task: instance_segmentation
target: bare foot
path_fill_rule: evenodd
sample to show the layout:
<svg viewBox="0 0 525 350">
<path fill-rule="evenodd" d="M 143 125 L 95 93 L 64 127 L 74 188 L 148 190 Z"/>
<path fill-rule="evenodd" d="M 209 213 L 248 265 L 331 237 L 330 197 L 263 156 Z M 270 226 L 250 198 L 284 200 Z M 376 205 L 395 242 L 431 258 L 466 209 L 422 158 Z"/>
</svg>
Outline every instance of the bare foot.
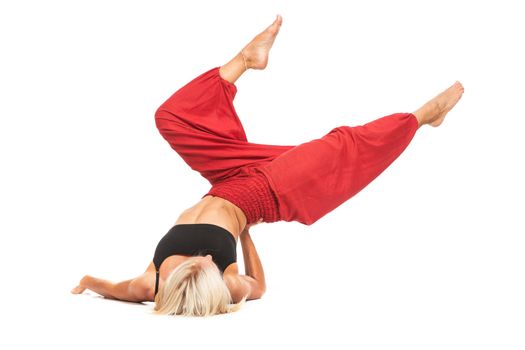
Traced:
<svg viewBox="0 0 525 350">
<path fill-rule="evenodd" d="M 429 124 L 434 127 L 439 126 L 443 121 L 446 115 L 457 103 L 462 96 L 464 89 L 462 85 L 458 80 L 454 84 L 426 103 L 419 109 L 413 113 L 416 117 L 420 125 Z"/>
<path fill-rule="evenodd" d="M 436 127 L 440 125 L 443 121 L 447 113 L 455 106 L 462 96 L 464 88 L 460 82 L 456 81 L 453 85 L 434 98 L 435 103 L 437 106 L 439 112 L 428 122 L 431 126 Z"/>
<path fill-rule="evenodd" d="M 269 52 L 278 33 L 282 22 L 282 17 L 278 14 L 276 19 L 271 25 L 258 35 L 248 44 L 242 50 L 246 59 L 247 68 L 260 69 L 264 69 L 268 63 Z"/>
</svg>

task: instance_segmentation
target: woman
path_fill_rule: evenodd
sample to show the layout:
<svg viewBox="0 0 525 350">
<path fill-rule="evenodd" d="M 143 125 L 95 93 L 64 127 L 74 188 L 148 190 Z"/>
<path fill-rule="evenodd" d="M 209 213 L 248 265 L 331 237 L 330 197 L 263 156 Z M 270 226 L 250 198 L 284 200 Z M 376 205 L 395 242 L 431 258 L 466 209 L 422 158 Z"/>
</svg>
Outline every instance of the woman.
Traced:
<svg viewBox="0 0 525 350">
<path fill-rule="evenodd" d="M 357 127 L 339 126 L 320 138 L 295 146 L 267 145 L 248 142 L 243 128 L 233 106 L 236 90 L 235 82 L 247 69 L 263 69 L 267 66 L 269 52 L 282 24 L 282 17 L 278 15 L 273 24 L 258 35 L 226 64 L 203 73 L 173 94 L 156 112 L 155 121 L 160 133 L 189 166 L 207 179 L 212 186 L 199 202 L 182 213 L 174 225 L 158 244 L 152 261 L 143 274 L 131 280 L 115 283 L 89 276 L 84 277 L 71 293 L 78 294 L 89 288 L 105 297 L 135 302 L 154 301 L 157 313 L 204 316 L 235 311 L 246 300 L 261 298 L 265 291 L 265 281 L 263 269 L 249 232 L 250 227 L 260 222 L 295 221 L 310 225 L 359 192 L 389 166 L 406 148 L 419 128 L 426 124 L 436 127 L 442 123 L 446 115 L 459 100 L 464 90 L 459 81 L 412 113 L 396 113 Z M 245 274 L 240 275 L 236 261 L 236 245 L 239 240 L 243 251 Z"/>
</svg>

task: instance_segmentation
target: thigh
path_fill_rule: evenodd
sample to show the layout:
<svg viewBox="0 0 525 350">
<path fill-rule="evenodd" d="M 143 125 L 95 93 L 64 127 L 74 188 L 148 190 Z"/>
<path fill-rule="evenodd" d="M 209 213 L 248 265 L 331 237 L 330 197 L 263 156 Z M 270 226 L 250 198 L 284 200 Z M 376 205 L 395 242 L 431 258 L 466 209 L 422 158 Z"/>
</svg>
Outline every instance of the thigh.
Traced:
<svg viewBox="0 0 525 350">
<path fill-rule="evenodd" d="M 403 151 L 411 141 L 418 127 L 417 119 L 410 113 L 397 113 L 373 121 L 364 125 L 355 127 L 341 126 L 333 129 L 323 137 L 298 145 L 260 168 L 266 174 L 278 200 L 281 218 L 286 221 L 297 221 L 310 225 L 356 194 L 386 169 Z"/>
<path fill-rule="evenodd" d="M 243 126 L 233 105 L 233 101 L 237 91 L 236 86 L 222 78 L 219 73 L 219 66 L 202 74 L 178 90 L 159 107 L 155 114 L 155 123 L 160 133 L 169 144 L 193 170 L 197 171 L 212 184 L 237 174 L 240 168 L 270 161 L 294 146 L 267 145 L 248 142 Z"/>
<path fill-rule="evenodd" d="M 233 138 L 225 138 L 212 133 L 189 128 L 177 123 L 163 120 L 157 120 L 157 125 L 163 136 L 182 159 L 194 170 L 198 172 L 212 184 L 219 182 L 236 175 L 245 167 L 255 167 L 270 162 L 285 152 L 293 148 L 294 146 L 269 145 L 254 143 Z"/>
</svg>

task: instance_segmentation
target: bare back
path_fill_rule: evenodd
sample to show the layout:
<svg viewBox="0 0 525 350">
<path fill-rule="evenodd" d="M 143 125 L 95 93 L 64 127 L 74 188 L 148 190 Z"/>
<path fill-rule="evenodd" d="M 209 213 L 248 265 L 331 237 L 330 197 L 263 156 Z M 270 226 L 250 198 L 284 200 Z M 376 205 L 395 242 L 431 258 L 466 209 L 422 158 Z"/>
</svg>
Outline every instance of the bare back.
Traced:
<svg viewBox="0 0 525 350">
<path fill-rule="evenodd" d="M 222 198 L 208 195 L 203 198 L 195 205 L 183 211 L 174 224 L 186 224 L 207 223 L 219 226 L 231 232 L 237 241 L 240 234 L 246 225 L 247 220 L 245 215 L 241 209 L 229 201 Z"/>
</svg>

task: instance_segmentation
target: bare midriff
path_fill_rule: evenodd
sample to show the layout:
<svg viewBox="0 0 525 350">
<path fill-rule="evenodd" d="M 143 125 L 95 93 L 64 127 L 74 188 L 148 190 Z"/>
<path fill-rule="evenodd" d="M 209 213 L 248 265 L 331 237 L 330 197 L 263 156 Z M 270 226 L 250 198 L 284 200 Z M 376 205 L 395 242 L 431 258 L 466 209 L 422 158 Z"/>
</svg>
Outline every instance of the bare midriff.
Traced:
<svg viewBox="0 0 525 350">
<path fill-rule="evenodd" d="M 229 231 L 235 238 L 237 240 L 240 234 L 246 225 L 247 220 L 245 215 L 239 207 L 227 200 L 222 198 L 210 195 L 207 195 L 201 199 L 198 203 L 184 211 L 178 218 L 175 224 L 193 224 L 204 223 L 217 225 Z"/>
</svg>

